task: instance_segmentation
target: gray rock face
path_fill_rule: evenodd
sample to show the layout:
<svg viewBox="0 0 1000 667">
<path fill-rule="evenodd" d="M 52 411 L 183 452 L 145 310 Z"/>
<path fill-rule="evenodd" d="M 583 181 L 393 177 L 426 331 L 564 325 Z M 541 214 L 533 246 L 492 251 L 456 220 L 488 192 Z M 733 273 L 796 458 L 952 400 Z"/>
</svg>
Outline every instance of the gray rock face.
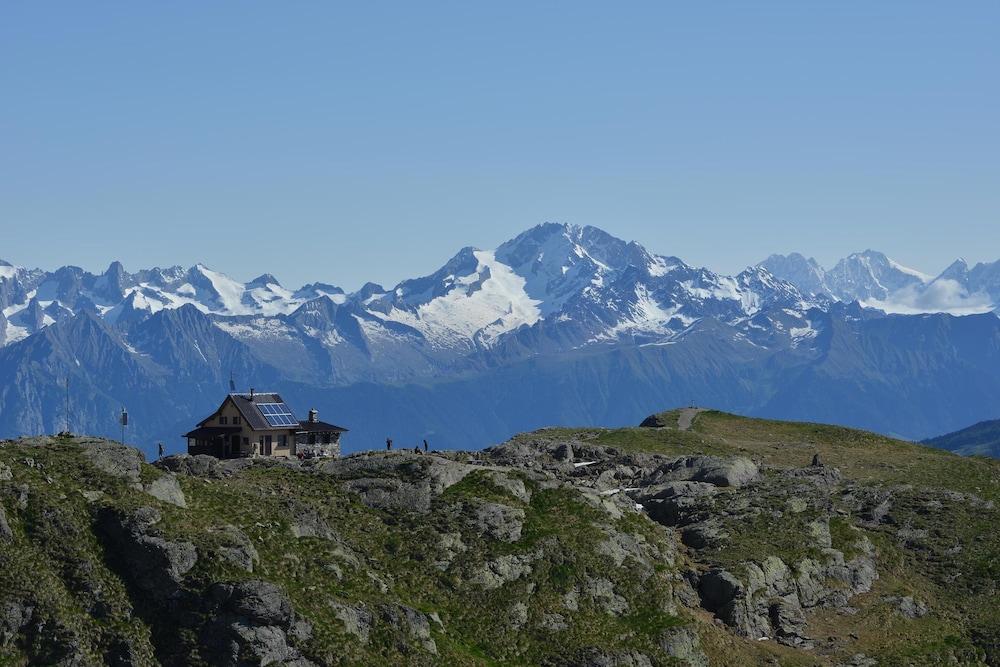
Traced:
<svg viewBox="0 0 1000 667">
<path fill-rule="evenodd" d="M 402 634 L 406 639 L 397 643 L 402 651 L 409 651 L 415 643 L 430 653 L 436 655 L 437 651 L 436 644 L 431 634 L 431 624 L 428 616 L 408 606 L 396 604 L 384 604 L 379 606 L 379 620 L 397 634 Z"/>
<path fill-rule="evenodd" d="M 553 453 L 553 458 L 559 461 L 568 462 L 572 462 L 574 459 L 574 454 L 572 446 L 566 442 L 558 446 Z"/>
<path fill-rule="evenodd" d="M 8 522 L 4 508 L 0 505 L 0 542 L 11 542 L 14 538 L 13 532 Z"/>
<path fill-rule="evenodd" d="M 844 608 L 851 596 L 869 591 L 877 576 L 872 553 L 866 552 L 845 563 L 842 553 L 833 549 L 824 549 L 824 562 L 806 558 L 789 568 L 779 557 L 768 557 L 761 563 L 745 563 L 745 574 L 742 579 L 725 570 L 715 569 L 702 576 L 699 583 L 702 605 L 741 635 L 751 638 L 774 637 L 783 643 L 798 646 L 810 646 L 810 640 L 806 632 L 805 609 L 822 605 L 837 608 Z"/>
<path fill-rule="evenodd" d="M 687 546 L 697 549 L 701 549 L 717 545 L 729 536 L 716 520 L 711 519 L 685 526 L 681 530 L 681 534 L 682 542 Z"/>
<path fill-rule="evenodd" d="M 294 639 L 305 641 L 312 635 L 311 627 L 297 619 L 287 596 L 277 585 L 263 581 L 247 581 L 236 584 L 214 584 L 207 593 L 206 610 L 213 620 L 200 632 L 200 643 L 211 664 L 238 666 L 254 664 L 283 664 L 312 665 L 290 641 Z"/>
<path fill-rule="evenodd" d="M 895 607 L 899 614 L 909 619 L 917 619 L 927 615 L 929 611 L 927 604 L 920 600 L 916 600 L 911 596 L 897 597 L 899 596 L 890 596 L 882 599 L 886 602 Z"/>
<path fill-rule="evenodd" d="M 355 605 L 334 601 L 329 602 L 335 615 L 342 623 L 346 632 L 360 640 L 365 646 L 369 643 L 370 635 L 374 621 L 373 615 L 361 605 Z"/>
<path fill-rule="evenodd" d="M 140 478 L 141 465 L 146 461 L 139 450 L 122 445 L 116 442 L 104 440 L 91 440 L 81 445 L 84 454 L 96 468 L 108 474 L 125 479 L 131 482 L 138 482 Z"/>
<path fill-rule="evenodd" d="M 259 555 L 249 537 L 241 530 L 235 526 L 229 525 L 211 530 L 220 537 L 223 543 L 218 549 L 221 556 L 227 561 L 248 572 L 253 572 L 255 566 L 259 559 Z"/>
<path fill-rule="evenodd" d="M 508 611 L 508 622 L 513 629 L 519 630 L 527 624 L 529 616 L 528 615 L 528 608 L 526 604 L 522 602 L 515 602 Z"/>
<path fill-rule="evenodd" d="M 525 555 L 504 555 L 490 561 L 473 573 L 468 580 L 470 584 L 478 586 L 488 590 L 495 589 L 528 574 L 532 571 L 532 557 Z"/>
<path fill-rule="evenodd" d="M 743 457 L 736 457 L 729 459 L 707 456 L 696 456 L 692 457 L 683 457 L 664 466 L 657 470 L 656 475 L 665 480 L 678 480 L 704 482 L 723 487 L 739 487 L 754 481 L 759 475 L 758 466 L 748 459 Z"/>
<path fill-rule="evenodd" d="M 512 475 L 502 471 L 494 470 L 489 470 L 484 473 L 484 477 L 491 483 L 500 488 L 522 502 L 527 503 L 531 500 L 531 493 L 522 480 Z"/>
<path fill-rule="evenodd" d="M 693 627 L 685 626 L 680 626 L 667 631 L 661 636 L 659 644 L 667 655 L 678 660 L 689 667 L 709 667 L 709 662 L 701 647 L 699 635 Z"/>
<path fill-rule="evenodd" d="M 775 599 L 769 606 L 769 614 L 775 637 L 782 643 L 795 646 L 809 645 L 810 639 L 805 635 L 806 625 L 806 617 L 798 598 L 793 592 Z"/>
<path fill-rule="evenodd" d="M 330 540 L 338 540 L 338 535 L 329 525 L 320 513 L 313 507 L 297 501 L 293 501 L 288 504 L 289 514 L 292 518 L 290 529 L 293 535 L 297 538 L 312 537 Z"/>
<path fill-rule="evenodd" d="M 598 608 L 613 616 L 620 616 L 628 612 L 629 608 L 627 600 L 616 592 L 611 581 L 605 578 L 595 578 L 587 577 L 581 592 L 592 600 Z"/>
<path fill-rule="evenodd" d="M 176 474 L 205 478 L 220 478 L 219 460 L 214 457 L 206 455 L 197 455 L 179 454 L 165 457 L 153 464 L 163 470 L 172 472 Z"/>
<path fill-rule="evenodd" d="M 393 511 L 429 512 L 431 499 L 479 468 L 437 456 L 393 452 L 375 454 L 371 453 L 327 461 L 315 467 L 320 473 L 343 479 L 344 488 L 359 495 L 364 503 L 370 507 Z"/>
<path fill-rule="evenodd" d="M 120 562 L 122 575 L 134 586 L 142 590 L 152 598 L 159 599 L 174 597 L 179 593 L 184 576 L 197 562 L 197 553 L 194 545 L 188 542 L 166 540 L 155 533 L 153 527 L 161 518 L 156 508 L 144 507 L 127 516 L 108 509 L 102 510 L 98 516 L 98 529 L 104 536 L 116 557 Z"/>
<path fill-rule="evenodd" d="M 486 535 L 497 540 L 510 543 L 518 541 L 521 537 L 521 533 L 525 515 L 523 510 L 496 503 L 484 503 L 476 505 L 472 513 L 471 524 L 474 530 L 482 535 Z"/>
<path fill-rule="evenodd" d="M 370 507 L 390 511 L 414 511 L 424 513 L 429 511 L 432 497 L 430 485 L 426 481 L 411 483 L 407 483 L 398 479 L 375 477 L 370 477 L 351 480 L 344 482 L 343 486 L 346 490 L 358 494 L 364 504 Z"/>
<path fill-rule="evenodd" d="M 143 484 L 143 490 L 148 494 L 160 500 L 177 506 L 183 508 L 187 507 L 186 499 L 182 491 L 175 475 L 171 473 L 165 473 L 155 480 L 147 484 Z"/>
<path fill-rule="evenodd" d="M 24 601 L 6 601 L 0 607 L 0 647 L 12 647 L 24 628 L 28 627 L 32 620 L 35 608 L 29 603 Z"/>
<path fill-rule="evenodd" d="M 585 667 L 653 667 L 654 664 L 647 655 L 635 650 L 611 652 L 595 648 L 585 650 L 575 656 L 569 664 Z"/>
</svg>

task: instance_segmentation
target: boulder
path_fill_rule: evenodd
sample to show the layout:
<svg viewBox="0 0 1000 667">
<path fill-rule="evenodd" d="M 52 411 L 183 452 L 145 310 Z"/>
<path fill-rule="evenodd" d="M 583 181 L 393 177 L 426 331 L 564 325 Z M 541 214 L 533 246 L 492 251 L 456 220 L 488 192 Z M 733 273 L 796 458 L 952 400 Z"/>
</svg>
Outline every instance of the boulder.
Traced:
<svg viewBox="0 0 1000 667">
<path fill-rule="evenodd" d="M 330 605 L 334 612 L 335 617 L 339 619 L 343 625 L 346 632 L 360 640 L 362 644 L 367 645 L 370 640 L 370 635 L 374 621 L 373 615 L 363 605 L 354 605 L 331 600 Z"/>
<path fill-rule="evenodd" d="M 910 596 L 891 596 L 882 599 L 896 608 L 899 614 L 909 619 L 916 619 L 921 618 L 926 615 L 929 611 L 927 604 L 922 601 L 917 600 Z"/>
<path fill-rule="evenodd" d="M 172 504 L 182 508 L 187 508 L 186 499 L 175 475 L 171 473 L 164 473 L 158 478 L 147 484 L 143 484 L 143 491 L 152 496 L 164 502 Z"/>
<path fill-rule="evenodd" d="M 329 525 L 321 513 L 313 507 L 298 501 L 291 501 L 287 505 L 291 517 L 290 524 L 290 529 L 294 537 L 298 538 L 313 537 L 328 540 L 338 540 L 339 536 Z"/>
<path fill-rule="evenodd" d="M 702 482 L 721 487 L 741 487 L 757 479 L 759 475 L 759 469 L 750 459 L 743 457 L 724 458 L 712 456 L 686 456 L 670 460 L 662 464 L 642 482 L 641 486 L 650 486 L 672 481 L 687 481 Z"/>
<path fill-rule="evenodd" d="M 135 483 L 140 480 L 141 465 L 146 461 L 139 450 L 111 441 L 94 439 L 81 446 L 84 456 L 98 469 L 110 475 Z"/>
<path fill-rule="evenodd" d="M 220 478 L 219 459 L 208 455 L 197 455 L 179 454 L 165 457 L 153 464 L 160 469 L 182 475 L 204 478 Z"/>
<path fill-rule="evenodd" d="M 531 492 L 520 478 L 500 470 L 489 470 L 483 473 L 486 480 L 498 487 L 520 501 L 525 503 L 529 503 L 531 499 Z"/>
</svg>

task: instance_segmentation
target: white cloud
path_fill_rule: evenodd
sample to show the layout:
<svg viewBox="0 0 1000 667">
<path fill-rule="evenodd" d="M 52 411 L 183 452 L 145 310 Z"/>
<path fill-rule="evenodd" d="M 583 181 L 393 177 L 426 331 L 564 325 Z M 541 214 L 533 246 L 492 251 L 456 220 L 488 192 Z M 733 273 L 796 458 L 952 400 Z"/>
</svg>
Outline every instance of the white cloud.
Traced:
<svg viewBox="0 0 1000 667">
<path fill-rule="evenodd" d="M 958 315 L 967 315 L 991 312 L 995 307 L 988 295 L 978 292 L 971 294 L 957 281 L 948 279 L 939 279 L 927 285 L 913 285 L 894 292 L 886 300 L 872 300 L 861 302 L 863 306 L 880 309 L 888 313 L 907 314 L 936 313 L 940 312 Z"/>
</svg>

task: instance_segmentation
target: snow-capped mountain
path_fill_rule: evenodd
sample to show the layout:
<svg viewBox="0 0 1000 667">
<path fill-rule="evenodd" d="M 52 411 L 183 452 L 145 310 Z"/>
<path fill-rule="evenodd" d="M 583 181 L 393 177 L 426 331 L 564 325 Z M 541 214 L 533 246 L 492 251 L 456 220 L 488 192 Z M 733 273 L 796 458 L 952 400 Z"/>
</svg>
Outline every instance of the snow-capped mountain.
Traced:
<svg viewBox="0 0 1000 667">
<path fill-rule="evenodd" d="M 0 278 L 3 314 L 7 321 L 6 343 L 16 341 L 50 324 L 83 311 L 92 312 L 110 324 L 123 326 L 143 320 L 160 311 L 190 305 L 215 318 L 219 326 L 240 339 L 253 340 L 287 337 L 295 323 L 326 308 L 351 313 L 347 319 L 331 314 L 327 322 L 314 319 L 304 331 L 332 349 L 353 341 L 372 347 L 390 348 L 401 340 L 433 357 L 451 360 L 474 349 L 493 346 L 504 336 L 544 321 L 561 332 L 567 347 L 637 336 L 654 338 L 673 335 L 707 314 L 733 322 L 777 303 L 799 308 L 811 306 L 795 287 L 758 267 L 732 278 L 688 266 L 677 258 L 654 255 L 636 243 L 623 241 L 595 228 L 546 223 L 527 231 L 492 251 L 465 247 L 434 274 L 404 281 L 387 290 L 371 283 L 350 296 L 335 286 L 316 283 L 294 290 L 286 289 L 269 273 L 243 284 L 200 264 L 192 268 L 151 269 L 130 274 L 116 261 L 100 276 L 69 266 L 52 273 L 26 271 L 6 264 Z M 318 299 L 326 299 L 322 304 L 306 305 Z"/>
<path fill-rule="evenodd" d="M 1000 262 L 978 264 L 971 270 L 962 258 L 956 261 L 936 277 L 905 266 L 876 251 L 868 250 L 842 259 L 831 270 L 825 270 L 813 259 L 807 259 L 799 253 L 771 256 L 759 264 L 774 275 L 795 285 L 805 293 L 823 296 L 846 302 L 858 301 L 866 306 L 893 313 L 910 314 L 942 312 L 960 315 L 995 311 L 1000 312 Z"/>
<path fill-rule="evenodd" d="M 344 409 L 354 438 L 384 439 L 382 428 L 414 429 L 458 445 L 463 437 L 485 444 L 512 432 L 558 422 L 623 424 L 666 405 L 698 398 L 715 406 L 756 414 L 830 420 L 914 437 L 928 435 L 991 416 L 986 410 L 1000 399 L 1000 318 L 992 314 L 960 319 L 946 315 L 892 316 L 887 313 L 984 312 L 1000 301 L 1000 263 L 970 267 L 959 261 L 935 279 L 909 269 L 872 250 L 850 256 L 828 271 L 801 255 L 775 256 L 734 276 L 721 275 L 616 238 L 597 228 L 545 223 L 490 250 L 464 248 L 438 270 L 387 288 L 371 282 L 351 294 L 324 282 L 288 289 L 269 273 L 243 284 L 203 265 L 129 272 L 117 261 L 100 275 L 69 266 L 50 272 L 0 263 L 0 343 L 0 435 L 58 430 L 66 376 L 80 387 L 74 414 L 86 430 L 98 432 L 126 402 L 144 436 L 173 442 L 192 416 L 209 407 L 233 374 L 242 385 L 278 391 L 337 415 Z M 948 407 L 934 402 L 949 391 Z"/>
</svg>

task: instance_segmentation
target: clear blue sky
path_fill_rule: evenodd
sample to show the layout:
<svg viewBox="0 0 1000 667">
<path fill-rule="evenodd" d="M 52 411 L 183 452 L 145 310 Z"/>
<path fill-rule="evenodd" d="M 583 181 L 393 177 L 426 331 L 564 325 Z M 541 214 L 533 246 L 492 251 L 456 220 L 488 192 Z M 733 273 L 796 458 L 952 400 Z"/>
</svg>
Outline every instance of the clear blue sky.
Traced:
<svg viewBox="0 0 1000 667">
<path fill-rule="evenodd" d="M 800 250 L 826 263 L 870 246 L 932 273 L 960 255 L 972 260 L 1000 259 L 1000 2 L 870 2 L 592 3 L 575 1 L 518 3 L 6 2 L 0 8 L 0 259 L 49 269 L 69 262 L 96 271 L 118 257 L 130 268 L 202 262 L 244 280 L 268 270 L 289 286 L 319 279 L 353 289 L 368 279 L 387 283 L 432 271 L 464 244 L 489 247 L 543 220 L 590 224 L 695 264 L 732 273 L 774 251 Z"/>
</svg>

